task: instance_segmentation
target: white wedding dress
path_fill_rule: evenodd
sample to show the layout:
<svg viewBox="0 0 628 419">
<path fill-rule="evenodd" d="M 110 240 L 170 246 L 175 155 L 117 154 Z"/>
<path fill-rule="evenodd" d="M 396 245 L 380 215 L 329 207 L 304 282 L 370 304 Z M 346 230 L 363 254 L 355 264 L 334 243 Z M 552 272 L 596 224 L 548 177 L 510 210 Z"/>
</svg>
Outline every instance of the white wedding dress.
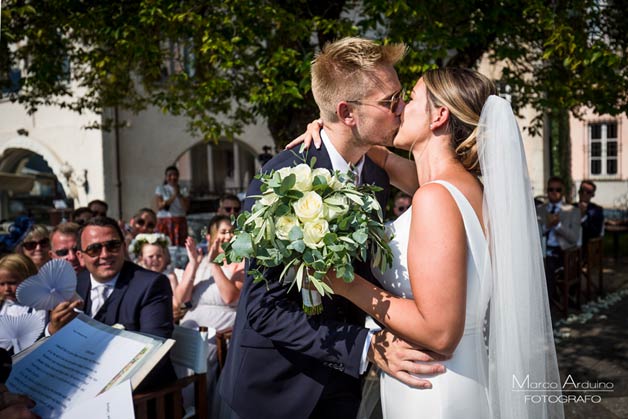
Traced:
<svg viewBox="0 0 628 419">
<path fill-rule="evenodd" d="M 487 357 L 487 349 L 484 342 L 483 323 L 477 319 L 483 319 L 487 307 L 477 307 L 476 303 L 481 284 L 486 278 L 490 263 L 488 252 L 488 246 L 479 221 L 469 202 L 457 188 L 445 181 L 435 181 L 448 189 L 455 200 L 463 218 L 467 240 L 467 279 L 466 316 L 464 334 L 451 359 L 441 363 L 446 367 L 446 373 L 427 377 L 432 384 L 432 389 L 416 389 L 408 386 L 383 372 L 380 378 L 382 410 L 384 419 L 426 418 L 431 419 L 486 418 L 490 417 L 487 389 L 485 384 Z M 384 273 L 375 271 L 375 275 L 380 281 L 384 288 L 395 295 L 410 299 L 413 297 L 407 270 L 407 254 L 412 210 L 408 210 L 390 225 L 395 237 L 390 243 L 393 254 L 393 267 Z"/>
</svg>

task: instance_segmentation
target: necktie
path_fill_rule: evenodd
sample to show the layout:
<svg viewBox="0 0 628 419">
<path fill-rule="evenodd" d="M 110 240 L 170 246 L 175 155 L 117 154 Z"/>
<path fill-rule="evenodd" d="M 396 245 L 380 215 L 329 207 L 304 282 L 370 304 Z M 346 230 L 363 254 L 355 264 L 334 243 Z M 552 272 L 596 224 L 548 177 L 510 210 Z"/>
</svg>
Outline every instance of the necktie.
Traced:
<svg viewBox="0 0 628 419">
<path fill-rule="evenodd" d="M 350 170 L 353 172 L 355 180 L 355 184 L 360 186 L 361 182 L 361 174 L 358 168 L 352 164 L 350 166 Z"/>
<path fill-rule="evenodd" d="M 97 286 L 96 285 L 95 289 L 95 296 L 92 300 L 91 313 L 91 318 L 95 317 L 101 307 L 102 307 L 108 296 L 108 290 L 109 286 L 105 284 L 101 284 Z"/>
</svg>

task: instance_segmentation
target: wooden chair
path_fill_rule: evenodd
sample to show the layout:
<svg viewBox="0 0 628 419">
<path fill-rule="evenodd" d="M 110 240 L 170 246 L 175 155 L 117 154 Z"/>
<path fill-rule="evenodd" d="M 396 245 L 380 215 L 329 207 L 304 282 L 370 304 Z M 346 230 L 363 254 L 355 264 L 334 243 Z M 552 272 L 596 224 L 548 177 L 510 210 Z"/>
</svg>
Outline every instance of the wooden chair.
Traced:
<svg viewBox="0 0 628 419">
<path fill-rule="evenodd" d="M 220 373 L 223 367 L 226 360 L 227 353 L 230 340 L 232 336 L 232 327 L 224 330 L 216 332 L 217 359 L 218 365 L 218 373 Z"/>
<path fill-rule="evenodd" d="M 180 419 L 187 417 L 183 409 L 182 390 L 190 384 L 194 385 L 194 418 L 208 418 L 207 391 L 207 344 L 198 331 L 175 326 L 173 337 L 176 341 L 171 351 L 170 356 L 173 363 L 181 369 L 193 372 L 189 375 L 184 375 L 178 378 L 175 382 L 168 385 L 163 388 L 148 392 L 134 394 L 133 397 L 136 419 Z"/>
<path fill-rule="evenodd" d="M 573 247 L 563 251 L 563 266 L 555 272 L 555 285 L 557 289 L 556 298 L 552 301 L 560 311 L 566 316 L 569 310 L 570 302 L 574 303 L 576 308 L 580 309 L 581 297 L 581 251 L 579 247 Z"/>
<path fill-rule="evenodd" d="M 597 292 L 600 295 L 604 295 L 603 280 L 603 240 L 601 236 L 588 241 L 585 251 L 583 262 L 582 271 L 583 275 L 586 280 L 586 294 L 587 300 L 591 300 L 593 292 Z"/>
</svg>

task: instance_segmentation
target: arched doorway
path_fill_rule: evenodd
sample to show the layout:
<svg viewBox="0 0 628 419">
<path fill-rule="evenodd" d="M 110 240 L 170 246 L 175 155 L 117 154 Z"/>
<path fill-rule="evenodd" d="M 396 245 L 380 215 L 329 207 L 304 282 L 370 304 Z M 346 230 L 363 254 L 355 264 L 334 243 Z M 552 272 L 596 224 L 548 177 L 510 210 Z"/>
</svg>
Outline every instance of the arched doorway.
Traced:
<svg viewBox="0 0 628 419">
<path fill-rule="evenodd" d="M 63 188 L 54 174 L 52 169 L 41 155 L 30 150 L 18 148 L 8 148 L 0 159 L 0 205 L 0 218 L 4 220 L 10 220 L 20 215 L 28 215 L 39 223 L 54 225 L 67 215 L 71 209 L 65 210 L 68 206 L 67 197 Z"/>
</svg>

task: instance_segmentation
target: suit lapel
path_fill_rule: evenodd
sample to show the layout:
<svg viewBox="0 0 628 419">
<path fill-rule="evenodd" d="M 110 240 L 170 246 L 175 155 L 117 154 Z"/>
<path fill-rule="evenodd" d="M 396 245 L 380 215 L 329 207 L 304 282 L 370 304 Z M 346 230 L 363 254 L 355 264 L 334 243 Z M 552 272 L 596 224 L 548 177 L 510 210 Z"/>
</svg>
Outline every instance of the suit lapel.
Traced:
<svg viewBox="0 0 628 419">
<path fill-rule="evenodd" d="M 78 295 L 82 298 L 84 302 L 83 309 L 84 313 L 89 316 L 91 312 L 91 300 L 90 296 L 91 292 L 91 286 L 90 275 L 88 271 L 84 268 L 77 277 L 77 282 L 76 291 Z"/>
</svg>

